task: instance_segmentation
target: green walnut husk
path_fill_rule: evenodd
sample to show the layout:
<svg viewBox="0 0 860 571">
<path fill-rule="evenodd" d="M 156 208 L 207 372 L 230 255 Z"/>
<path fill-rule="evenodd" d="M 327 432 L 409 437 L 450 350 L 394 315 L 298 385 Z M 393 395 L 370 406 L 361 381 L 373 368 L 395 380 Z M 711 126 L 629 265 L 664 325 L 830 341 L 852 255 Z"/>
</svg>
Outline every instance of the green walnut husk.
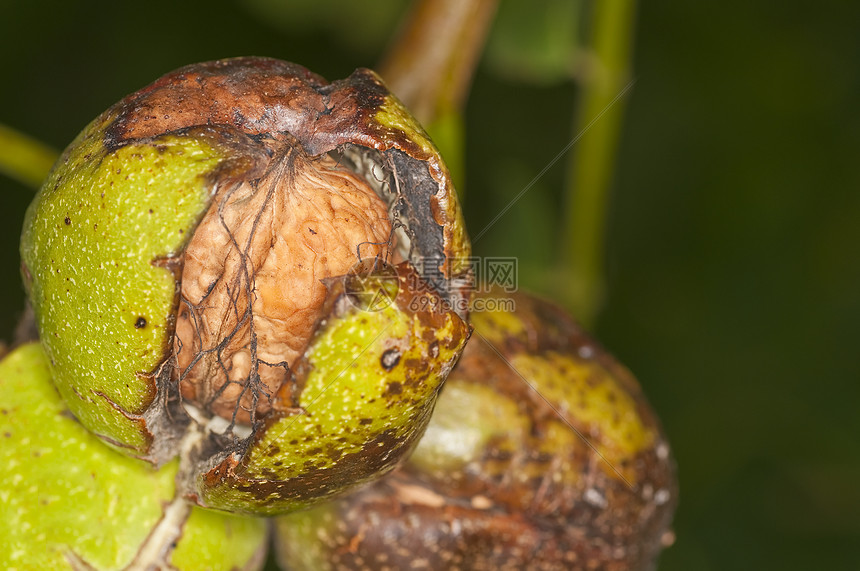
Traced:
<svg viewBox="0 0 860 571">
<path fill-rule="evenodd" d="M 6 569 L 124 569 L 170 568 L 180 570 L 261 569 L 264 558 L 267 532 L 265 522 L 191 507 L 176 495 L 176 460 L 157 470 L 111 451 L 72 417 L 51 382 L 48 361 L 40 345 L 33 343 L 19 348 L 0 361 L 0 461 L 4 467 L 0 480 L 0 567 Z M 177 527 L 165 526 L 168 511 Z"/>
<path fill-rule="evenodd" d="M 115 450 L 161 467 L 177 455 L 189 433 L 200 433 L 199 443 L 187 447 L 186 495 L 202 505 L 225 510 L 267 514 L 301 508 L 389 471 L 421 436 L 443 380 L 459 356 L 469 335 L 465 309 L 471 280 L 468 241 L 449 173 L 427 135 L 372 71 L 361 70 L 333 84 L 299 66 L 266 58 L 240 58 L 193 65 L 177 70 L 117 103 L 89 125 L 64 153 L 27 212 L 21 244 L 22 272 L 53 378 L 72 415 Z M 396 349 L 399 356 L 391 370 L 379 364 L 383 354 Z M 380 296 L 388 302 L 369 306 L 360 300 Z M 429 298 L 433 303 L 409 304 L 414 297 Z"/>
<path fill-rule="evenodd" d="M 382 569 L 412 568 L 489 570 L 504 569 L 600 569 L 618 571 L 654 569 L 659 551 L 672 540 L 670 525 L 677 498 L 674 462 L 660 425 L 633 376 L 599 347 L 556 306 L 527 295 L 493 291 L 479 300 L 486 310 L 471 313 L 475 332 L 462 358 L 449 377 L 425 436 L 408 461 L 389 476 L 354 494 L 307 511 L 277 518 L 276 542 L 281 563 L 289 569 L 322 571 L 345 568 Z"/>
</svg>

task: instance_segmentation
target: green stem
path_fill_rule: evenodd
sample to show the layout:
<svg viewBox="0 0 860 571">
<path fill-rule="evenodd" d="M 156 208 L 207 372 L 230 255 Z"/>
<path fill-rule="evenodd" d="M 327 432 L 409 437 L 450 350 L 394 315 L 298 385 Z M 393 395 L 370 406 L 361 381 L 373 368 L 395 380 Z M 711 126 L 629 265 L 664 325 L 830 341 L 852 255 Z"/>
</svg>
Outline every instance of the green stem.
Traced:
<svg viewBox="0 0 860 571">
<path fill-rule="evenodd" d="M 591 328 L 602 304 L 604 295 L 604 239 L 608 192 L 612 182 L 615 155 L 623 117 L 624 95 L 630 86 L 631 47 L 635 20 L 635 0 L 604 0 L 594 3 L 591 27 L 593 62 L 583 83 L 574 125 L 576 136 L 582 137 L 574 147 L 568 181 L 566 208 L 563 214 L 562 263 L 561 296 L 586 328 Z"/>
<path fill-rule="evenodd" d="M 46 177 L 58 155 L 56 151 L 40 142 L 6 126 L 0 124 L 0 172 L 33 188 L 38 188 Z"/>
</svg>

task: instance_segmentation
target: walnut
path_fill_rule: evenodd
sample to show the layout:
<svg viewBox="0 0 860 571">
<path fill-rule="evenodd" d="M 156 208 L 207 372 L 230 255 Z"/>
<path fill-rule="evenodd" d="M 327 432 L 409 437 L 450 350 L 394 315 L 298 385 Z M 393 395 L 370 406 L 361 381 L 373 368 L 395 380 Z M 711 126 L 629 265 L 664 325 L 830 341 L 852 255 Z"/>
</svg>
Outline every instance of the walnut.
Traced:
<svg viewBox="0 0 860 571">
<path fill-rule="evenodd" d="M 257 414 L 266 415 L 279 388 L 288 381 L 297 358 L 302 354 L 321 315 L 328 278 L 347 274 L 362 258 L 391 258 L 392 228 L 386 204 L 362 178 L 330 156 L 310 157 L 292 139 L 273 145 L 273 155 L 263 177 L 223 189 L 215 199 L 186 247 L 181 287 L 181 300 L 174 343 L 182 394 L 193 403 L 233 421 L 247 423 Z"/>
<path fill-rule="evenodd" d="M 265 58 L 238 58 L 191 65 L 168 74 L 112 106 L 92 122 L 67 149 L 29 209 L 22 234 L 22 270 L 53 379 L 68 408 L 81 424 L 119 452 L 160 466 L 180 456 L 179 493 L 207 508 L 270 515 L 307 507 L 372 480 L 393 469 L 422 436 L 440 388 L 468 340 L 467 304 L 470 291 L 469 244 L 449 172 L 426 134 L 373 71 L 361 70 L 333 84 L 297 65 Z"/>
</svg>

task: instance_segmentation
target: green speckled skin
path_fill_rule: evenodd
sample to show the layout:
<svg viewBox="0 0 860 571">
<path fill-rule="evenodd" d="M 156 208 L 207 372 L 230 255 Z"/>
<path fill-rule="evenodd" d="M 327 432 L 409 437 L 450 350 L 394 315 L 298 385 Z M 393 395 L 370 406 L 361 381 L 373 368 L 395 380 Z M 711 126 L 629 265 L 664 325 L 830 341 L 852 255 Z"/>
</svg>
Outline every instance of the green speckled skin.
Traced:
<svg viewBox="0 0 860 571">
<path fill-rule="evenodd" d="M 5 357 L 0 366 L 0 479 L 0 569 L 71 569 L 70 557 L 86 562 L 95 569 L 119 569 L 129 564 L 161 515 L 162 504 L 173 499 L 177 464 L 173 461 L 158 471 L 110 450 L 71 417 L 51 383 L 47 359 L 38 343 L 22 347 Z M 208 512 L 195 507 L 170 561 L 177 570 L 243 568 L 255 558 L 266 535 L 265 522 Z"/>
<path fill-rule="evenodd" d="M 622 474 L 629 483 L 635 484 L 638 476 L 637 471 L 630 464 L 637 454 L 652 448 L 657 437 L 657 428 L 646 421 L 639 410 L 639 404 L 612 372 L 591 363 L 589 359 L 559 352 L 549 351 L 545 355 L 537 356 L 521 353 L 510 358 L 511 366 L 526 378 L 539 393 L 595 435 L 592 444 L 608 465 L 615 466 L 618 471 L 609 470 L 610 474 L 620 478 Z M 559 422 L 555 424 L 562 434 L 573 434 L 563 423 Z"/>
<path fill-rule="evenodd" d="M 386 129 L 405 134 L 406 138 L 417 146 L 423 154 L 437 156 L 438 151 L 423 128 L 399 100 L 394 95 L 389 95 L 384 100 L 374 117 L 375 122 Z M 380 81 L 378 77 L 374 73 L 374 78 Z"/>
<path fill-rule="evenodd" d="M 185 525 L 182 536 L 170 558 L 171 564 L 179 570 L 202 570 L 213 571 L 222 569 L 233 571 L 240 569 L 244 571 L 251 571 L 263 568 L 265 559 L 266 547 L 265 543 L 268 537 L 267 522 L 263 519 L 251 518 L 231 515 L 195 507 Z"/>
<path fill-rule="evenodd" d="M 330 315 L 317 332 L 298 374 L 305 385 L 298 399 L 296 413 L 270 419 L 241 464 L 230 458 L 200 478 L 202 505 L 241 512 L 275 514 L 307 507 L 391 470 L 399 459 L 414 446 L 430 419 L 436 394 L 468 339 L 468 327 L 452 312 L 413 312 L 416 297 L 406 290 L 410 280 L 401 266 L 401 291 L 393 303 L 378 311 L 366 311 L 343 301 L 335 289 Z"/>
<path fill-rule="evenodd" d="M 210 186 L 205 177 L 225 156 L 201 138 L 166 136 L 107 152 L 103 143 L 103 123 L 95 122 L 72 145 L 27 211 L 21 245 L 25 279 L 55 380 L 71 411 L 91 430 L 135 455 L 145 455 L 152 437 L 139 417 L 156 397 L 156 386 L 152 374 L 164 359 L 175 305 L 176 279 L 169 268 L 155 264 L 180 251 L 209 202 Z"/>
</svg>

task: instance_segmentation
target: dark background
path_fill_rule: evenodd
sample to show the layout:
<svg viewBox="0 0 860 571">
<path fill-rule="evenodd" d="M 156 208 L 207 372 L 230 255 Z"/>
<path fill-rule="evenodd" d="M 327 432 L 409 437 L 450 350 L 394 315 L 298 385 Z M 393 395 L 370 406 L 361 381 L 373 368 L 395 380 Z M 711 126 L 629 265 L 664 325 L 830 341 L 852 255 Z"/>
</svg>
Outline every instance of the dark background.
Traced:
<svg viewBox="0 0 860 571">
<path fill-rule="evenodd" d="M 662 557 L 660 570 L 761 569 L 860 569 L 860 232 L 860 2 L 650 2 L 640 5 L 635 45 L 635 85 L 630 94 L 608 217 L 606 303 L 594 329 L 598 338 L 637 374 L 665 425 L 679 463 L 682 502 L 676 518 L 677 543 Z M 191 62 L 238 55 L 266 55 L 299 62 L 332 80 L 346 76 L 357 66 L 374 66 L 397 24 L 404 2 L 279 2 L 275 0 L 224 2 L 65 2 L 5 0 L 0 12 L 0 121 L 61 149 L 100 111 L 169 70 Z M 545 74 L 526 78 L 500 71 L 488 58 L 480 67 L 466 113 L 466 216 L 475 235 L 571 140 L 572 114 L 577 93 L 576 82 Z M 520 283 L 540 287 L 557 254 L 565 165 L 561 160 L 474 246 L 478 254 L 520 258 Z M 17 244 L 22 217 L 32 190 L 0 176 L 0 263 L 4 301 L 0 321 L 6 339 L 24 302 L 18 276 Z"/>
</svg>

